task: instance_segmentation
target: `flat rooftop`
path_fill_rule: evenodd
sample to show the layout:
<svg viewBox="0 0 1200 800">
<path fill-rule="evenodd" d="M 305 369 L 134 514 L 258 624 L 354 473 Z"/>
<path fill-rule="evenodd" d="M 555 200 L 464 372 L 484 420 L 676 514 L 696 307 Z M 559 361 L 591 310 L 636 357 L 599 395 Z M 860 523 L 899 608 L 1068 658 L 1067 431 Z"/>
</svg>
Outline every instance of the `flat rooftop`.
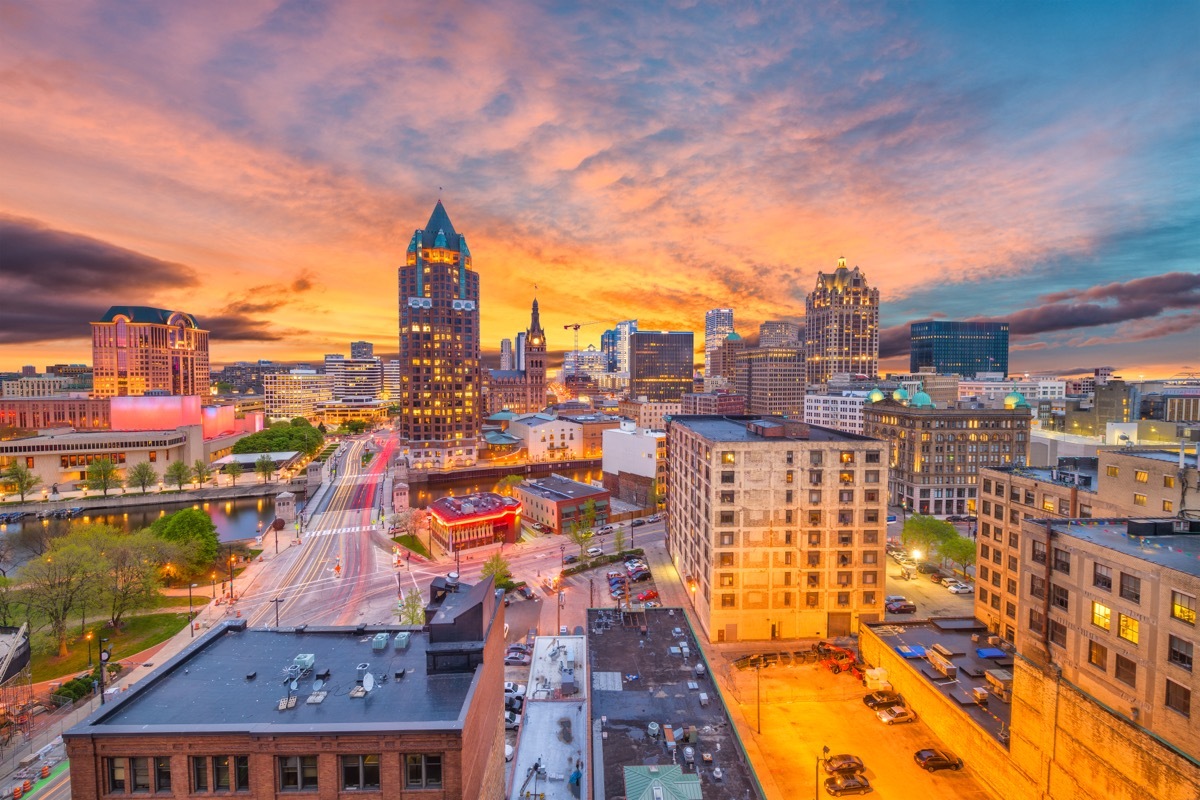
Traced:
<svg viewBox="0 0 1200 800">
<path fill-rule="evenodd" d="M 698 774 L 704 796 L 746 799 L 764 796 L 743 749 L 683 611 L 679 609 L 658 608 L 624 614 L 595 608 L 588 611 L 588 654 L 591 672 L 591 716 L 598 733 L 602 763 L 593 764 L 594 796 L 608 798 L 626 795 L 625 766 L 682 765 L 685 774 Z M 685 748 L 692 748 L 693 763 L 685 759 Z M 695 741 L 684 741 L 694 727 Z"/>
<path fill-rule="evenodd" d="M 1117 452 L 1125 456 L 1145 458 L 1174 464 L 1178 464 L 1180 456 L 1179 450 L 1172 451 L 1168 450 L 1122 450 Z M 1184 461 L 1185 466 L 1196 468 L 1198 464 L 1198 457 L 1194 449 L 1190 453 L 1185 450 Z"/>
<path fill-rule="evenodd" d="M 426 674 L 427 633 L 411 632 L 407 649 L 396 649 L 394 636 L 400 629 L 368 626 L 361 634 L 356 628 L 263 629 L 246 627 L 241 623 L 224 623 L 158 668 L 152 675 L 72 729 L 70 733 L 246 732 L 260 735 L 381 730 L 459 730 L 476 673 Z M 364 697 L 351 696 L 357 685 L 357 665 L 367 663 L 376 686 Z M 288 669 L 301 653 L 314 656 L 312 668 L 300 672 L 295 691 L 289 691 Z M 377 632 L 389 635 L 386 649 L 375 651 L 372 643 Z M 281 700 L 286 705 L 290 694 L 296 701 L 291 708 L 279 709 Z"/>
<path fill-rule="evenodd" d="M 444 521 L 458 521 L 483 516 L 489 516 L 508 511 L 516 512 L 520 510 L 521 504 L 517 499 L 490 492 L 483 492 L 459 497 L 442 497 L 432 503 L 429 510 Z"/>
<path fill-rule="evenodd" d="M 1085 541 L 1189 575 L 1200 575 L 1200 524 L 1195 521 L 1179 521 L 1193 530 L 1170 533 L 1163 532 L 1177 522 L 1171 517 L 1150 519 L 1096 519 L 1050 520 L 1051 527 L 1057 533 Z"/>
<path fill-rule="evenodd" d="M 790 436 L 784 435 L 777 437 L 763 436 L 750 429 L 752 424 L 774 427 L 783 425 L 784 419 L 771 417 L 702 415 L 698 416 L 675 416 L 671 423 L 687 428 L 712 441 L 735 442 L 807 441 L 818 442 L 853 442 L 878 441 L 870 437 L 815 425 L 808 424 L 808 433 L 804 436 Z M 789 420 L 798 425 L 805 425 L 798 420 Z"/>
<path fill-rule="evenodd" d="M 1098 468 L 1083 466 L 1077 468 L 1063 467 L 999 466 L 985 467 L 985 469 L 1015 476 L 1029 478 L 1044 483 L 1065 486 L 1077 486 L 1080 491 L 1095 494 L 1098 482 Z M 1077 472 L 1080 477 L 1080 481 L 1076 483 L 1074 476 Z"/>
<path fill-rule="evenodd" d="M 1009 650 L 990 643 L 986 624 L 970 618 L 933 618 L 925 622 L 905 623 L 868 623 L 871 630 L 905 659 L 915 672 L 940 692 L 950 698 L 964 714 L 998 740 L 1001 730 L 1007 731 L 1011 723 L 1011 706 L 994 692 L 995 684 L 989 681 L 989 672 L 995 681 L 1007 677 L 1010 695 L 1012 678 L 1013 656 Z M 956 679 L 948 680 L 934 669 L 926 654 L 936 646 L 957 669 Z M 977 703 L 973 691 L 978 688 L 988 689 L 987 705 Z"/>
<path fill-rule="evenodd" d="M 518 486 L 521 490 L 548 500 L 556 501 L 566 499 L 582 499 L 607 494 L 607 490 L 557 476 L 528 480 Z"/>
</svg>

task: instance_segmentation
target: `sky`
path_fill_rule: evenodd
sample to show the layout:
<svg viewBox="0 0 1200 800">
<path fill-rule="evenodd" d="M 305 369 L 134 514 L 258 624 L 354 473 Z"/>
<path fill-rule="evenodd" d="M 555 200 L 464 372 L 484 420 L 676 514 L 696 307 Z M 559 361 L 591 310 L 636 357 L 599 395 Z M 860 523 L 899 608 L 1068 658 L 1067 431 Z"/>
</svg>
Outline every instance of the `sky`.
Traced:
<svg viewBox="0 0 1200 800">
<path fill-rule="evenodd" d="M 481 279 L 483 350 L 526 328 L 535 287 L 552 352 L 571 348 L 570 323 L 599 322 L 579 330 L 583 346 L 620 319 L 637 319 L 642 329 L 702 330 L 705 309 L 733 306 L 738 330 L 751 339 L 766 318 L 802 321 L 805 293 L 843 256 L 880 289 L 883 367 L 907 369 L 907 324 L 926 319 L 1008 319 L 1013 329 L 1011 371 L 1072 373 L 1110 364 L 1128 378 L 1200 371 L 1200 4 L 1186 0 L 1131 2 L 698 3 L 376 2 L 41 2 L 0 2 L 0 369 L 91 360 L 89 323 L 112 305 L 151 305 L 189 311 L 212 333 L 212 361 L 317 359 L 366 338 L 382 353 L 395 353 L 398 321 L 396 271 L 414 229 L 424 226 L 439 196 L 468 242 Z"/>
</svg>

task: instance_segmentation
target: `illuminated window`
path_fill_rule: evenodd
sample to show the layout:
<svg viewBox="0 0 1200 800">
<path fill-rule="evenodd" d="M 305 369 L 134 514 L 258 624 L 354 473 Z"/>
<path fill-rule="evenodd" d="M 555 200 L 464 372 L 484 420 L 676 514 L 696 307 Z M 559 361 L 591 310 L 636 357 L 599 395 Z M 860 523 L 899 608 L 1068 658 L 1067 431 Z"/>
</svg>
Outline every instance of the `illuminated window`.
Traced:
<svg viewBox="0 0 1200 800">
<path fill-rule="evenodd" d="M 1092 624 L 1105 630 L 1111 630 L 1111 609 L 1103 604 L 1096 602 L 1092 602 Z"/>
<path fill-rule="evenodd" d="M 1172 590 L 1172 608 L 1171 617 L 1191 625 L 1195 625 L 1196 619 L 1196 597 Z"/>
<path fill-rule="evenodd" d="M 1163 482 L 1163 487 L 1166 488 L 1171 489 L 1175 488 L 1175 477 L 1170 475 L 1164 475 Z"/>
<path fill-rule="evenodd" d="M 1141 470 L 1135 470 L 1135 478 L 1136 482 L 1141 483 L 1148 483 L 1148 472 Z"/>
<path fill-rule="evenodd" d="M 1139 624 L 1138 620 L 1123 614 L 1119 614 L 1119 628 L 1118 633 L 1120 637 L 1135 644 L 1139 642 Z"/>
<path fill-rule="evenodd" d="M 1106 671 L 1108 652 L 1107 648 L 1095 641 L 1089 641 L 1089 650 L 1088 659 L 1090 664 Z"/>
<path fill-rule="evenodd" d="M 1106 470 L 1107 477 L 1116 478 L 1119 476 L 1119 468 L 1115 466 L 1108 466 Z"/>
<path fill-rule="evenodd" d="M 1147 498 L 1145 494 L 1134 493 L 1134 504 L 1138 506 L 1147 506 Z"/>
<path fill-rule="evenodd" d="M 721 462 L 725 464 L 735 464 L 735 453 L 731 451 L 726 451 L 722 453 L 721 458 Z"/>
</svg>

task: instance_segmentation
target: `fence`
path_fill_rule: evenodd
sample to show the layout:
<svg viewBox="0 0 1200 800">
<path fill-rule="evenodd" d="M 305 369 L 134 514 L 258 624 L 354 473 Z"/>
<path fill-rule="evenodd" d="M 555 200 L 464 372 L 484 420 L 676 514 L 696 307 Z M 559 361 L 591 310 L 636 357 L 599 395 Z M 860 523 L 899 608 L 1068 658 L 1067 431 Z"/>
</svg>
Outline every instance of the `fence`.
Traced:
<svg viewBox="0 0 1200 800">
<path fill-rule="evenodd" d="M 15 733 L 11 741 L 0 748 L 0 776 L 7 776 L 17 769 L 21 759 L 40 750 L 59 736 L 84 719 L 99 706 L 99 697 L 95 696 L 73 706 L 64 706 L 52 712 L 36 716 L 31 723 L 31 729 L 26 733 Z"/>
</svg>

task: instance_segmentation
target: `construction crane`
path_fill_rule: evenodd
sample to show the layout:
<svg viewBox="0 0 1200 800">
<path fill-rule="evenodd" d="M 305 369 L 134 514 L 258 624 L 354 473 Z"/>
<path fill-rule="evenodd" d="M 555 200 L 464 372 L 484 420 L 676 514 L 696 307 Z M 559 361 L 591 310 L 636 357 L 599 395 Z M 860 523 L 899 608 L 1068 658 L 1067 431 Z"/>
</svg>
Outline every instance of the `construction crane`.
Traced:
<svg viewBox="0 0 1200 800">
<path fill-rule="evenodd" d="M 577 323 L 564 325 L 564 330 L 572 329 L 574 332 L 574 351 L 579 352 L 579 328 L 609 323 L 602 321 L 592 321 L 594 322 Z"/>
</svg>

